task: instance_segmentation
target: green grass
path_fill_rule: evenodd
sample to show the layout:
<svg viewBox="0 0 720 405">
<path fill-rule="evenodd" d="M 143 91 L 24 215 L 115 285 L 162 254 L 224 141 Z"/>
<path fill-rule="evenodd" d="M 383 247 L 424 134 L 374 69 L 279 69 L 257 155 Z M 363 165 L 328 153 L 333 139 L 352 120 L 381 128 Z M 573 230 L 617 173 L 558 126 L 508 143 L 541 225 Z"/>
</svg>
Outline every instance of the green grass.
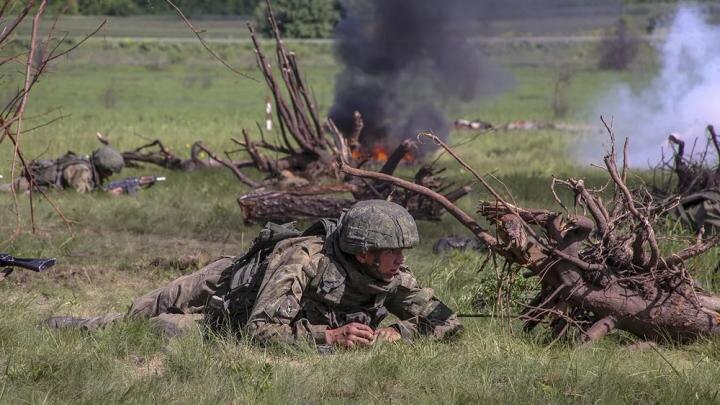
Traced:
<svg viewBox="0 0 720 405">
<path fill-rule="evenodd" d="M 29 231 L 30 208 L 26 198 L 19 199 L 24 233 L 1 247 L 18 255 L 57 256 L 60 264 L 44 274 L 17 271 L 0 284 L 0 403 L 206 402 L 359 402 L 475 403 L 479 402 L 546 403 L 599 403 L 717 402 L 720 352 L 719 342 L 710 340 L 687 346 L 637 352 L 627 351 L 628 335 L 615 334 L 589 349 L 560 342 L 548 348 L 548 336 L 542 331 L 524 335 L 514 321 L 466 319 L 467 331 L 459 341 L 447 344 L 420 341 L 412 345 L 386 345 L 321 357 L 305 347 L 290 351 L 263 349 L 227 336 L 204 336 L 199 331 L 174 340 L 160 336 L 145 322 L 126 322 L 100 332 L 52 331 L 35 326 L 38 321 L 53 314 L 89 315 L 125 310 L 134 297 L 194 269 L 173 265 L 173 259 L 193 255 L 206 261 L 223 254 L 236 255 L 246 248 L 259 227 L 244 224 L 235 199 L 245 189 L 225 170 L 185 173 L 149 167 L 126 170 L 123 175 L 154 174 L 167 176 L 169 180 L 133 197 L 114 198 L 101 194 L 52 193 L 52 198 L 74 225 L 68 232 L 47 202 L 35 199 L 36 234 Z M 180 155 L 188 155 L 187 145 L 200 138 L 217 150 L 231 149 L 230 137 L 264 119 L 265 85 L 235 76 L 210 58 L 199 45 L 129 41 L 92 42 L 55 64 L 30 96 L 28 128 L 62 115 L 62 120 L 23 135 L 22 142 L 28 156 L 55 156 L 69 149 L 86 154 L 98 146 L 94 133 L 103 132 L 123 151 L 158 137 Z M 554 207 L 550 176 L 584 177 L 591 187 L 605 183 L 605 173 L 573 158 L 572 146 L 579 135 L 546 129 L 533 132 L 453 133 L 450 139 L 462 157 L 482 173 L 491 173 L 508 187 L 517 203 L 532 207 Z M 436 223 L 420 223 L 421 244 L 407 259 L 422 284 L 430 286 L 452 307 L 460 312 L 491 311 L 497 289 L 496 270 L 492 262 L 479 273 L 486 256 L 470 252 L 435 257 L 429 249 L 442 234 L 467 232 L 452 218 Z M 516 87 L 489 99 L 447 106 L 449 118 L 480 118 L 496 123 L 519 119 L 553 121 L 552 94 L 557 63 L 547 53 L 531 49 L 502 49 L 489 53 L 516 75 Z M 644 82 L 652 65 L 623 74 L 594 71 L 587 62 L 575 75 L 568 90 L 570 113 L 563 121 L 581 123 L 596 94 L 616 81 Z M 329 44 L 293 44 L 322 111 L 330 107 L 336 65 Z M 477 199 L 489 199 L 468 174 L 445 156 L 439 163 L 450 168 L 445 175 L 458 183 L 472 183 L 474 191 L 459 204 L 472 213 Z M 214 44 L 215 49 L 241 70 L 256 77 L 252 53 L 246 45 Z M 717 249 L 690 264 L 701 284 L 717 289 L 717 275 L 711 271 L 720 259 Z M 15 226 L 14 206 L 9 196 L 1 195 L 0 234 L 9 237 Z M 14 88 L 20 67 L 5 67 L 0 97 L 7 97 Z M 688 234 L 672 222 L 662 232 L 668 239 Z M 0 173 L 8 177 L 10 161 L 6 147 L 0 153 Z M 524 297 L 534 286 L 519 280 L 513 297 Z M 560 48 L 557 55 L 587 55 L 587 48 Z M 677 247 L 679 242 L 667 239 L 662 248 Z"/>
</svg>

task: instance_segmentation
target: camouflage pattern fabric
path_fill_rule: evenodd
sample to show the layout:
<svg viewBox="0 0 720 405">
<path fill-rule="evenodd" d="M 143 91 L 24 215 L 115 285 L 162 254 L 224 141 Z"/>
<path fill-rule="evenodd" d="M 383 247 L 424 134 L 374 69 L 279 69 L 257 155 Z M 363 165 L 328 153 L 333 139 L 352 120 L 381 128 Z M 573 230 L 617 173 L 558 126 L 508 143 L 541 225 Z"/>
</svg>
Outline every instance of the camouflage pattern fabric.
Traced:
<svg viewBox="0 0 720 405">
<path fill-rule="evenodd" d="M 91 159 L 93 164 L 96 168 L 105 170 L 112 173 L 119 173 L 125 167 L 124 159 L 121 153 L 109 146 L 103 146 L 93 152 Z"/>
<path fill-rule="evenodd" d="M 437 299 L 431 289 L 420 287 L 408 268 L 403 268 L 399 276 L 388 282 L 371 278 L 357 262 L 340 251 L 337 235 L 333 233 L 324 244 L 322 237 L 311 237 L 292 239 L 280 243 L 274 251 L 248 321 L 246 329 L 253 338 L 262 343 L 282 343 L 293 344 L 303 341 L 326 344 L 324 331 L 329 328 L 336 328 L 352 322 L 359 322 L 376 329 L 389 312 L 395 315 L 401 320 L 394 326 L 406 340 L 421 335 L 439 339 L 448 338 L 461 331 L 462 327 L 454 313 L 444 304 Z"/>
<path fill-rule="evenodd" d="M 81 193 L 86 193 L 90 192 L 95 188 L 96 184 L 93 178 L 93 173 L 91 167 L 85 164 L 72 164 L 65 167 L 62 171 L 62 182 L 63 188 L 70 187 Z"/>
<path fill-rule="evenodd" d="M 161 287 L 135 299 L 127 313 L 111 313 L 82 320 L 77 326 L 83 329 L 91 330 L 105 327 L 128 316 L 142 318 L 150 318 L 152 322 L 163 323 L 165 330 L 173 329 L 182 330 L 187 329 L 188 319 L 196 320 L 201 319 L 196 315 L 202 315 L 205 309 L 205 305 L 216 292 L 218 281 L 223 273 L 233 262 L 233 258 L 222 258 L 212 262 L 201 269 L 191 274 L 183 276 Z M 165 315 L 178 315 L 169 317 Z"/>
<path fill-rule="evenodd" d="M 325 344 L 324 331 L 329 328 L 336 328 L 352 322 L 359 322 L 377 328 L 390 312 L 401 320 L 393 326 L 408 340 L 420 335 L 438 339 L 449 338 L 463 329 L 451 310 L 436 297 L 431 289 L 422 288 L 407 268 L 402 269 L 400 275 L 390 282 L 371 279 L 350 258 L 339 259 L 325 249 L 323 237 L 313 236 L 288 239 L 279 243 L 274 250 L 246 323 L 234 326 L 246 330 L 252 338 L 261 343 L 281 343 L 294 344 L 302 342 Z M 188 319 L 197 320 L 217 290 L 223 271 L 232 266 L 233 258 L 224 258 L 211 263 L 195 273 L 180 278 L 135 300 L 126 316 L 155 319 L 164 314 L 174 315 L 162 319 L 164 330 L 187 329 Z M 88 330 L 103 327 L 124 318 L 124 314 L 113 313 L 83 320 L 81 327 Z"/>
<path fill-rule="evenodd" d="M 195 320 L 200 313 L 215 320 L 218 308 L 225 311 L 234 329 L 247 332 L 256 342 L 294 344 L 304 342 L 325 345 L 325 332 L 356 321 L 377 329 L 388 314 L 394 314 L 399 320 L 394 326 L 406 340 L 420 335 L 438 339 L 450 338 L 462 330 L 462 326 L 453 312 L 435 296 L 431 289 L 421 287 L 407 267 L 402 267 L 399 275 L 390 281 L 379 278 L 341 248 L 344 222 L 343 216 L 338 227 L 333 220 L 320 220 L 301 235 L 293 226 L 269 225 L 264 228 L 247 254 L 236 258 L 224 258 L 213 262 L 196 272 L 182 277 L 135 300 L 126 316 L 151 318 L 161 324 L 164 330 L 182 329 L 188 325 L 188 316 Z M 123 318 L 122 314 L 115 313 L 80 321 L 82 327 L 90 329 L 104 326 Z M 394 234 L 413 244 L 418 240 L 413 221 L 414 234 L 399 230 Z"/>
<path fill-rule="evenodd" d="M 87 158 L 70 152 L 55 160 L 40 160 L 31 162 L 28 169 L 34 175 L 36 186 L 44 189 L 53 188 L 61 189 L 68 188 L 72 188 L 76 191 L 82 193 L 90 192 L 97 186 L 96 175 L 92 165 Z M 16 192 L 21 193 L 28 191 L 30 187 L 28 172 L 23 171 L 13 184 L 8 184 L 0 185 L 0 191 L 4 191 L 9 192 L 14 188 Z"/>
<path fill-rule="evenodd" d="M 395 203 L 383 200 L 365 200 L 357 203 L 346 213 L 341 217 L 342 227 L 340 235 L 340 246 L 343 252 L 351 254 L 361 254 L 368 251 L 380 249 L 413 248 L 420 240 L 414 219 L 405 208 Z"/>
</svg>

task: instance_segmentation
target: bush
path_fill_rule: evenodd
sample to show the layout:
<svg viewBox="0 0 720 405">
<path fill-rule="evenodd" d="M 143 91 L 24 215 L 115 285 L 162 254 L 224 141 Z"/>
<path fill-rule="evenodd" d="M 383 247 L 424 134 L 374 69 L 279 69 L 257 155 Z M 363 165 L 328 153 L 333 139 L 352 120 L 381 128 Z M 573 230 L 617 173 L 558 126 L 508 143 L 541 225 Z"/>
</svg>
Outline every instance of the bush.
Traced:
<svg viewBox="0 0 720 405">
<path fill-rule="evenodd" d="M 637 32 L 629 23 L 626 17 L 621 17 L 615 25 L 607 30 L 599 46 L 599 55 L 598 68 L 605 70 L 623 70 L 627 68 L 637 56 L 640 44 L 640 38 Z"/>
<path fill-rule="evenodd" d="M 87 15 L 100 15 L 125 16 L 139 13 L 140 9 L 134 0 L 77 0 L 77 8 L 79 13 Z"/>
<path fill-rule="evenodd" d="M 66 2 L 52 2 L 49 9 L 55 12 L 63 11 L 69 14 L 100 15 L 108 15 L 123 16 L 141 14 L 175 14 L 174 10 L 163 0 L 70 0 Z M 223 15 L 250 15 L 261 0 L 175 0 L 174 4 L 180 8 L 186 15 L 212 14 Z"/>
<path fill-rule="evenodd" d="M 340 19 L 340 9 L 338 3 L 334 0 L 277 0 L 272 2 L 272 7 L 281 35 L 286 37 L 303 38 L 325 38 L 331 35 L 335 26 Z M 256 18 L 260 31 L 268 36 L 272 34 L 270 25 L 267 19 L 267 7 L 263 1 L 256 9 Z"/>
</svg>

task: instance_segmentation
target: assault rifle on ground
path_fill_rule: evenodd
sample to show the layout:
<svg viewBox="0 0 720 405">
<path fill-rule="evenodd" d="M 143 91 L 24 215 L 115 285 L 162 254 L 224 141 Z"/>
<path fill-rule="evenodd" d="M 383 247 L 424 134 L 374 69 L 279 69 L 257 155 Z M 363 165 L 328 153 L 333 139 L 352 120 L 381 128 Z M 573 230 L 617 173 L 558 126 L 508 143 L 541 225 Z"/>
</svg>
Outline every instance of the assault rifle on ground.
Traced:
<svg viewBox="0 0 720 405">
<path fill-rule="evenodd" d="M 147 188 L 153 185 L 157 182 L 166 180 L 166 177 L 154 176 L 139 176 L 137 177 L 131 177 L 109 182 L 104 188 L 105 191 L 110 192 L 121 189 L 121 192 L 126 194 L 135 195 L 140 188 Z"/>
<path fill-rule="evenodd" d="M 0 271 L 0 281 L 6 277 L 17 267 L 37 272 L 43 272 L 57 263 L 55 258 L 44 259 L 26 258 L 20 258 L 4 253 L 0 253 L 0 268 L 5 268 Z"/>
</svg>

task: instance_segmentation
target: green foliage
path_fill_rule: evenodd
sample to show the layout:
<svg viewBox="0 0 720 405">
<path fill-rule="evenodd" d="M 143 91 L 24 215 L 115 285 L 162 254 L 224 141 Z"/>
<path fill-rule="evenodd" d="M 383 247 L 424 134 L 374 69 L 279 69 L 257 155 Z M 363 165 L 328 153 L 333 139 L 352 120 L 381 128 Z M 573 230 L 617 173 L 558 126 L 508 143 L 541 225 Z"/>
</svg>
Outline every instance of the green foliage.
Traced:
<svg viewBox="0 0 720 405">
<path fill-rule="evenodd" d="M 67 3 L 63 2 L 54 2 L 50 5 L 50 9 L 57 12 L 62 10 L 69 14 L 122 16 L 146 14 L 152 14 L 175 13 L 165 0 L 71 0 Z M 261 0 L 177 0 L 172 2 L 177 6 L 187 15 L 209 14 L 220 15 L 250 15 Z"/>
<path fill-rule="evenodd" d="M 250 15 L 261 0 L 178 0 L 172 2 L 188 15 L 209 14 L 232 15 Z M 164 0 L 134 0 L 151 11 L 171 10 Z"/>
<path fill-rule="evenodd" d="M 285 37 L 300 38 L 325 38 L 330 37 L 336 24 L 340 19 L 340 13 L 339 6 L 336 0 L 277 0 L 272 2 L 272 9 L 281 34 Z M 267 35 L 272 34 L 268 18 L 267 8 L 264 2 L 258 5 L 255 13 L 260 31 Z"/>
<path fill-rule="evenodd" d="M 77 0 L 77 11 L 82 14 L 95 15 L 125 16 L 140 13 L 140 8 L 135 0 Z"/>
</svg>

